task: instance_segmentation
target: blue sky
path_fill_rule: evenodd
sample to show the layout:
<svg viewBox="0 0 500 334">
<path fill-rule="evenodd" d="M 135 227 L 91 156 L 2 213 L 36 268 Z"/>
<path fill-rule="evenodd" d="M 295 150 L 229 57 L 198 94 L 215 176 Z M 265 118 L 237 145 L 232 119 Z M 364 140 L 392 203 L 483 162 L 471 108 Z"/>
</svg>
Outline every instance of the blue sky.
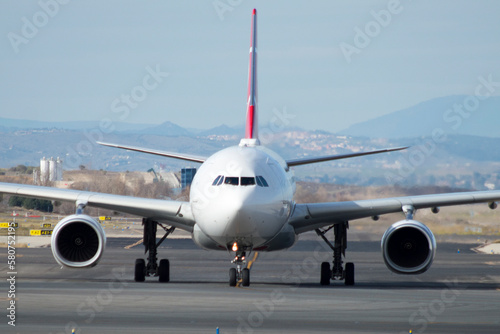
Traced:
<svg viewBox="0 0 500 334">
<path fill-rule="evenodd" d="M 318 1 L 310 2 L 229 0 L 189 1 L 84 1 L 52 0 L 30 1 L 7 0 L 0 3 L 0 117 L 39 120 L 108 120 L 138 123 L 159 123 L 170 121 L 185 127 L 210 128 L 224 123 L 230 125 L 242 124 L 245 112 L 249 39 L 252 7 L 258 10 L 258 72 L 260 121 L 265 122 L 274 117 L 276 110 L 292 115 L 289 126 L 338 131 L 354 123 L 386 114 L 432 98 L 455 94 L 473 94 L 479 77 L 491 75 L 495 81 L 500 81 L 500 1 Z M 347 45 L 357 49 L 347 58 L 342 50 Z"/>
</svg>

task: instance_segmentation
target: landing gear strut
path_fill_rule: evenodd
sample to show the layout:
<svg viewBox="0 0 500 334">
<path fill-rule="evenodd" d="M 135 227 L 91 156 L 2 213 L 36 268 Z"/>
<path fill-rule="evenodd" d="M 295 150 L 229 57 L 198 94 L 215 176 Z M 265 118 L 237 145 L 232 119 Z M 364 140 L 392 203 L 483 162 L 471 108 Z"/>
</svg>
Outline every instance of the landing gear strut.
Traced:
<svg viewBox="0 0 500 334">
<path fill-rule="evenodd" d="M 329 285 L 331 280 L 344 280 L 346 286 L 350 286 L 354 285 L 354 264 L 349 262 L 345 264 L 345 268 L 342 266 L 343 262 L 342 257 L 345 257 L 345 251 L 347 247 L 347 237 L 348 222 L 337 224 L 331 226 L 325 230 L 317 229 L 315 231 L 327 244 L 333 250 L 333 259 L 331 268 L 329 262 L 323 262 L 321 265 L 321 270 L 320 285 Z M 324 235 L 333 228 L 334 234 L 334 245 Z"/>
<path fill-rule="evenodd" d="M 243 268 L 243 265 L 246 265 L 245 255 L 247 254 L 243 251 L 236 251 L 236 257 L 231 262 L 238 266 L 229 270 L 229 285 L 233 287 L 236 286 L 237 282 L 241 279 L 241 286 L 250 286 L 250 270 L 247 268 Z"/>
<path fill-rule="evenodd" d="M 175 227 L 168 228 L 157 222 L 143 217 L 143 243 L 145 247 L 145 254 L 149 252 L 147 262 L 143 259 L 136 259 L 134 276 L 135 282 L 143 282 L 146 276 L 152 276 L 159 277 L 159 282 L 169 282 L 170 278 L 169 263 L 168 259 L 162 259 L 158 266 L 157 249 L 161 244 L 175 229 Z M 165 230 L 165 235 L 156 243 L 156 237 L 157 227 L 158 225 Z"/>
</svg>

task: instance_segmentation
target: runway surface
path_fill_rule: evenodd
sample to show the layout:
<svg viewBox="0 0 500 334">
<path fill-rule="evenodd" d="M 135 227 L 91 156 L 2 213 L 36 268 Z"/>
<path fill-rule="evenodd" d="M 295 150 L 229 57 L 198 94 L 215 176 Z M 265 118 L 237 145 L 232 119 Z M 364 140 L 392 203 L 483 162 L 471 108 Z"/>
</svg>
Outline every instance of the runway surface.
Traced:
<svg viewBox="0 0 500 334">
<path fill-rule="evenodd" d="M 402 276 L 391 273 L 384 265 L 380 252 L 379 241 L 349 242 L 347 260 L 356 264 L 356 285 L 348 288 L 338 281 L 327 287 L 319 286 L 319 267 L 321 262 L 330 260 L 331 254 L 320 241 L 302 240 L 288 252 L 260 253 L 251 270 L 251 286 L 234 288 L 228 286 L 229 253 L 199 250 L 190 239 L 169 239 L 159 251 L 160 258 L 168 257 L 171 264 L 171 283 L 161 284 L 154 278 L 150 278 L 144 283 L 133 282 L 133 266 L 135 259 L 143 256 L 143 246 L 139 245 L 127 250 L 123 247 L 135 243 L 137 239 L 109 238 L 104 258 L 96 267 L 89 269 L 59 269 L 49 248 L 17 249 L 16 302 L 16 327 L 8 326 L 6 315 L 8 284 L 4 279 L 0 284 L 0 291 L 3 313 L 0 333 L 70 333 L 73 328 L 79 333 L 215 333 L 218 326 L 221 334 L 238 333 L 407 333 L 411 330 L 415 333 L 500 333 L 500 255 L 478 255 L 469 249 L 474 245 L 458 243 L 438 243 L 438 252 L 433 266 L 427 273 L 416 276 Z M 9 271 L 4 260 L 0 267 L 5 276 Z"/>
</svg>

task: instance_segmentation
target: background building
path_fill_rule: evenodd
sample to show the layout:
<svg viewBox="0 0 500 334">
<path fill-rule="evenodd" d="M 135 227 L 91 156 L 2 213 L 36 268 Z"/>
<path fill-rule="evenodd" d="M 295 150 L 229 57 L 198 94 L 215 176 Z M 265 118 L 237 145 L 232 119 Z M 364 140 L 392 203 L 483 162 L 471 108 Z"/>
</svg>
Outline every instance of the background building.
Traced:
<svg viewBox="0 0 500 334">
<path fill-rule="evenodd" d="M 196 173 L 197 169 L 195 168 L 182 168 L 181 171 L 181 188 L 184 189 L 188 186 L 191 185 L 193 178 Z"/>
</svg>

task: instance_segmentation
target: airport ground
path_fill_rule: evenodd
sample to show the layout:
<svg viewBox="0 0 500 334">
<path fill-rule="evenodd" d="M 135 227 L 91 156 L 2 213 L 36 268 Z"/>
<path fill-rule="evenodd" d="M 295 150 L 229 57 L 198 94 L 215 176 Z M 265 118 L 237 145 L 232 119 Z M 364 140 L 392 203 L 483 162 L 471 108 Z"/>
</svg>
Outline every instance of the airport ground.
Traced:
<svg viewBox="0 0 500 334">
<path fill-rule="evenodd" d="M 222 252 L 209 252 L 197 248 L 189 238 L 168 239 L 160 248 L 160 257 L 169 257 L 171 265 L 171 283 L 161 284 L 154 278 L 150 278 L 144 283 L 133 282 L 133 266 L 135 258 L 143 257 L 144 251 L 137 236 L 108 237 L 106 252 L 98 265 L 89 269 L 62 269 L 55 263 L 49 247 L 17 249 L 15 290 L 16 296 L 16 327 L 8 326 L 9 319 L 4 315 L 0 327 L 0 333 L 71 333 L 73 328 L 78 333 L 215 333 L 218 326 L 220 334 L 235 333 L 405 333 L 417 333 L 498 333 L 500 329 L 500 255 L 481 254 L 472 250 L 482 239 L 477 236 L 438 236 L 438 251 L 433 267 L 423 275 L 405 276 L 393 274 L 385 266 L 381 257 L 379 236 L 359 229 L 350 229 L 347 260 L 356 263 L 356 285 L 348 288 L 340 282 L 333 282 L 331 286 L 319 286 L 319 264 L 330 259 L 331 254 L 313 233 L 305 235 L 294 248 L 283 252 L 261 253 L 251 267 L 251 287 L 228 287 L 229 254 Z M 7 314 L 9 283 L 3 279 L 0 285 L 2 312 Z M 0 269 L 5 276 L 8 272 L 7 263 L 0 263 Z"/>
</svg>

